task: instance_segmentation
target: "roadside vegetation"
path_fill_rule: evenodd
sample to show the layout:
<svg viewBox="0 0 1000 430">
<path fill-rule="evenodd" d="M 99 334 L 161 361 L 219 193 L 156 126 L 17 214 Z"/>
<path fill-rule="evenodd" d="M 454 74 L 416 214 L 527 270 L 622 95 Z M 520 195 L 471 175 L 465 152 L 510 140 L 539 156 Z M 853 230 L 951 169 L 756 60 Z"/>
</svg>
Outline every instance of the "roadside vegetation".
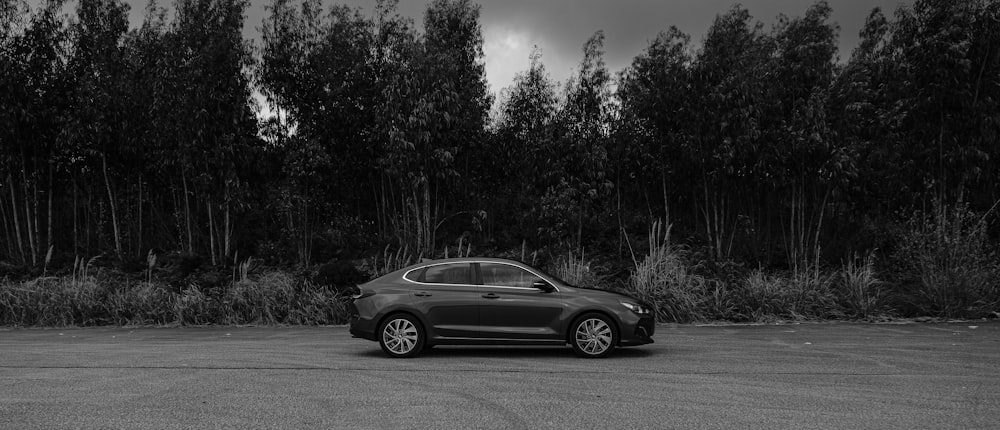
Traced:
<svg viewBox="0 0 1000 430">
<path fill-rule="evenodd" d="M 468 0 L 434 0 L 419 25 L 399 14 L 392 0 L 361 9 L 309 0 L 272 0 L 261 23 L 262 39 L 255 45 L 244 39 L 246 0 L 175 0 L 169 11 L 151 2 L 141 26 L 128 26 L 129 6 L 120 0 L 43 1 L 35 10 L 22 0 L 0 1 L 0 325 L 27 326 L 158 324 L 343 324 L 348 287 L 423 259 L 462 256 L 505 257 L 536 265 L 574 284 L 623 291 L 651 303 L 662 322 L 875 319 L 903 317 L 980 318 L 1000 313 L 1000 2 L 994 0 L 917 0 L 894 11 L 871 10 L 852 51 L 838 53 L 839 28 L 826 1 L 803 6 L 802 16 L 780 17 L 767 28 L 739 4 L 720 12 L 704 36 L 664 27 L 623 71 L 607 69 L 602 31 L 582 42 L 580 63 L 566 83 L 553 81 L 539 49 L 531 53 L 528 68 L 494 96 L 485 78 L 480 7 Z"/>
</svg>

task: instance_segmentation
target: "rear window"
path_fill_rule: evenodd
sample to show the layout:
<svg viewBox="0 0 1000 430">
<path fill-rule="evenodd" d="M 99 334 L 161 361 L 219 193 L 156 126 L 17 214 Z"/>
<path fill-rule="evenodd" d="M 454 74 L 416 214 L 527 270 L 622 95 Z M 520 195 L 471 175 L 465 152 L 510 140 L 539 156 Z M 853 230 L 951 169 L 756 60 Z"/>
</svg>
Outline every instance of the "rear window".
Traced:
<svg viewBox="0 0 1000 430">
<path fill-rule="evenodd" d="M 471 279 L 470 264 L 466 263 L 456 263 L 454 264 L 446 264 L 431 266 L 427 267 L 421 281 L 427 283 L 450 284 L 472 284 Z M 411 272 L 412 277 L 415 272 Z"/>
</svg>

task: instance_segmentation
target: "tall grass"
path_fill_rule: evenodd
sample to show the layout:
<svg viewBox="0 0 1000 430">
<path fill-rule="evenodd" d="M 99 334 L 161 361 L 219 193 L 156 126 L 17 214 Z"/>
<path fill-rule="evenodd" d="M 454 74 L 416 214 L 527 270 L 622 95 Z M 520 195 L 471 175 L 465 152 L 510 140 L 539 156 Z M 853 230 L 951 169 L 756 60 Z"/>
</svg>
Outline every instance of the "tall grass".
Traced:
<svg viewBox="0 0 1000 430">
<path fill-rule="evenodd" d="M 671 225 L 653 222 L 648 234 L 649 244 L 649 253 L 640 261 L 634 258 L 634 269 L 629 279 L 629 285 L 632 293 L 639 299 L 651 304 L 659 321 L 685 322 L 716 317 L 728 307 L 725 287 L 719 283 L 712 282 L 694 272 L 693 268 L 686 260 L 683 249 L 670 243 L 670 235 Z"/>
<path fill-rule="evenodd" d="M 838 316 L 840 313 L 836 295 L 833 288 L 835 276 L 811 271 L 804 271 L 784 273 L 767 273 L 760 268 L 749 273 L 740 287 L 733 295 L 736 311 L 733 316 L 734 320 L 767 321 L 778 319 L 814 319 Z"/>
<path fill-rule="evenodd" d="M 875 274 L 875 254 L 873 250 L 861 257 L 854 255 L 844 264 L 840 276 L 840 295 L 847 311 L 860 318 L 868 318 L 882 314 L 884 298 L 881 290 L 882 282 Z"/>
<path fill-rule="evenodd" d="M 988 246 L 987 219 L 990 213 L 983 215 L 973 213 L 963 204 L 948 205 L 935 200 L 931 213 L 917 213 L 910 221 L 895 258 L 903 270 L 902 278 L 915 285 L 912 295 L 913 303 L 921 313 L 946 317 L 977 317 L 996 310 L 1000 303 L 1000 257 Z"/>
<path fill-rule="evenodd" d="M 582 249 L 578 257 L 571 249 L 565 253 L 557 256 L 554 262 L 551 266 L 552 273 L 556 276 L 572 285 L 589 288 L 596 288 L 601 286 L 601 281 L 595 273 L 591 271 L 591 262 L 585 259 L 585 255 Z"/>
<path fill-rule="evenodd" d="M 125 325 L 286 324 L 305 325 L 345 323 L 348 317 L 345 299 L 333 288 L 317 286 L 284 272 L 272 272 L 261 275 L 248 275 L 230 286 L 206 290 L 192 284 L 178 291 L 164 283 L 145 279 L 137 282 L 120 276 L 87 274 L 87 264 L 81 264 L 73 274 L 61 277 L 45 277 L 29 281 L 0 281 L 0 326 L 68 326 Z"/>
<path fill-rule="evenodd" d="M 368 272 L 374 277 L 381 276 L 419 262 L 423 257 L 422 253 L 418 255 L 414 256 L 408 245 L 392 253 L 389 246 L 387 245 L 381 256 L 377 255 L 364 260 L 364 265 L 362 269 Z M 461 243 L 459 246 L 459 252 L 461 252 Z M 470 248 L 467 252 L 472 252 Z"/>
</svg>

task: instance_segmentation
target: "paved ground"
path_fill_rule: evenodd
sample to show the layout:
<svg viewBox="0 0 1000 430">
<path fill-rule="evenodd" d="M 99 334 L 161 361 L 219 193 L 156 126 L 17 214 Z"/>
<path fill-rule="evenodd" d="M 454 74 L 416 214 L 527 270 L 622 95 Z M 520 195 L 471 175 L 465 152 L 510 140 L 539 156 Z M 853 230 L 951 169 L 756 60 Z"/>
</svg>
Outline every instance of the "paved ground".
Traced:
<svg viewBox="0 0 1000 430">
<path fill-rule="evenodd" d="M 454 428 L 595 428 L 879 428 L 1000 428 L 1000 322 L 943 324 L 804 324 L 753 326 L 659 326 L 655 344 L 621 350 L 605 361 L 577 359 L 568 348 L 436 348 L 411 361 L 384 359 L 376 343 L 350 338 L 345 327 L 305 328 L 229 328 L 57 329 L 35 330 L 0 329 L 0 429 L 65 428 Z"/>
</svg>

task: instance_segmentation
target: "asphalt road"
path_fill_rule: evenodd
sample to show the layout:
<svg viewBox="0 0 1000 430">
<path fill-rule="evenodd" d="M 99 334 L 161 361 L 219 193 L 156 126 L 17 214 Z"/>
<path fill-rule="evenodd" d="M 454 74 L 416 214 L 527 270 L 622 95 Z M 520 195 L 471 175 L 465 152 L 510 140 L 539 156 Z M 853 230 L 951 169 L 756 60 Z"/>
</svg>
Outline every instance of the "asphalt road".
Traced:
<svg viewBox="0 0 1000 430">
<path fill-rule="evenodd" d="M 0 429 L 69 428 L 169 429 L 174 428 L 422 428 L 446 429 L 627 428 L 731 429 L 748 428 L 862 428 L 883 429 L 1000 428 L 1000 322 L 971 322 L 942 324 L 801 324 L 746 326 L 659 325 L 655 344 L 618 350 L 610 359 L 578 360 L 569 348 L 436 348 L 413 360 L 384 359 L 376 343 L 349 337 L 346 327 L 282 328 L 0 329 Z"/>
</svg>

